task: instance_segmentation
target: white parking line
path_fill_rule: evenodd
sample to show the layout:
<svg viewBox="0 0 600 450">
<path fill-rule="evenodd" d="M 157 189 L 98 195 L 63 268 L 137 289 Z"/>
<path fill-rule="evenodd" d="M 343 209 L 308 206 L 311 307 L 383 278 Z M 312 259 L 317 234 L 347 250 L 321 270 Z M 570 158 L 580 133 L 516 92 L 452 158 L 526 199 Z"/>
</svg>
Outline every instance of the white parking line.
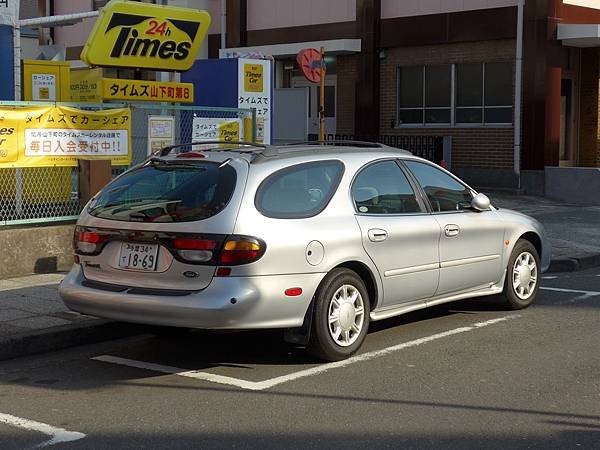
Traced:
<svg viewBox="0 0 600 450">
<path fill-rule="evenodd" d="M 575 289 L 556 288 L 552 287 L 540 287 L 541 290 L 545 290 L 561 292 L 583 294 L 592 296 L 593 295 L 600 295 L 600 292 L 596 291 L 575 290 Z"/>
<path fill-rule="evenodd" d="M 41 433 L 51 436 L 51 439 L 38 445 L 37 448 L 45 447 L 61 443 L 75 441 L 86 437 L 86 435 L 79 432 L 69 431 L 65 429 L 34 421 L 18 417 L 8 414 L 0 413 L 0 422 L 8 425 L 18 427 L 24 429 Z"/>
<path fill-rule="evenodd" d="M 234 386 L 244 389 L 258 391 L 267 389 L 283 383 L 323 373 L 333 369 L 345 367 L 358 362 L 366 361 L 398 351 L 406 348 L 415 347 L 423 344 L 454 335 L 472 331 L 512 319 L 522 317 L 519 315 L 511 315 L 473 324 L 469 326 L 461 327 L 392 346 L 379 350 L 364 353 L 344 360 L 325 364 L 278 377 L 257 382 L 192 370 L 178 368 L 106 355 L 90 358 L 94 360 L 176 375 L 205 381 Z"/>
</svg>

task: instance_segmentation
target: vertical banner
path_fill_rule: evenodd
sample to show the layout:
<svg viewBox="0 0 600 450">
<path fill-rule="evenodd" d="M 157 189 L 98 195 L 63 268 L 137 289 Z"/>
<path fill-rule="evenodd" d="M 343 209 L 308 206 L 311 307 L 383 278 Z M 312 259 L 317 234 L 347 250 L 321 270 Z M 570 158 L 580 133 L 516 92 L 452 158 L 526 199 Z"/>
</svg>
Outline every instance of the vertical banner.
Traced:
<svg viewBox="0 0 600 450">
<path fill-rule="evenodd" d="M 238 108 L 255 108 L 257 120 L 256 139 L 259 143 L 271 144 L 271 138 L 272 86 L 271 73 L 272 60 L 245 59 L 241 58 L 238 61 Z"/>
<path fill-rule="evenodd" d="M 169 145 L 173 145 L 175 142 L 175 118 L 172 116 L 164 116 L 150 115 L 148 118 L 148 147 L 147 154 L 149 155 L 154 153 Z"/>
</svg>

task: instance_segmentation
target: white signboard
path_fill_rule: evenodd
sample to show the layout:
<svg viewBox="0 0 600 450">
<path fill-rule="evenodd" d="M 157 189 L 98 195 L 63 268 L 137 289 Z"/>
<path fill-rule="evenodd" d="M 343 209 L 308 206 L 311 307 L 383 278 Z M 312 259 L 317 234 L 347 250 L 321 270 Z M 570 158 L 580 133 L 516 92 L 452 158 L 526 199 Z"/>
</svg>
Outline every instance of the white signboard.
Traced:
<svg viewBox="0 0 600 450">
<path fill-rule="evenodd" d="M 238 118 L 215 118 L 193 117 L 192 142 L 213 141 L 242 141 L 244 137 L 242 120 Z M 212 147 L 218 147 L 217 144 Z"/>
<path fill-rule="evenodd" d="M 172 116 L 160 116 L 152 115 L 148 117 L 148 155 L 152 154 L 167 146 L 175 144 L 175 118 Z"/>
<path fill-rule="evenodd" d="M 64 129 L 25 129 L 25 156 L 31 157 L 42 156 L 119 156 L 128 154 L 128 130 L 86 130 Z"/>
<path fill-rule="evenodd" d="M 238 59 L 238 108 L 255 108 L 257 120 L 256 141 L 260 143 L 271 144 L 271 114 L 272 110 L 271 83 L 271 76 L 272 60 L 244 59 Z"/>
<path fill-rule="evenodd" d="M 37 74 L 33 73 L 32 76 L 32 99 L 35 101 L 56 101 L 56 76 L 52 74 Z"/>
<path fill-rule="evenodd" d="M 19 16 L 19 0 L 0 0 L 0 24 L 5 25 L 9 25 L 13 26 L 17 23 Z"/>
</svg>

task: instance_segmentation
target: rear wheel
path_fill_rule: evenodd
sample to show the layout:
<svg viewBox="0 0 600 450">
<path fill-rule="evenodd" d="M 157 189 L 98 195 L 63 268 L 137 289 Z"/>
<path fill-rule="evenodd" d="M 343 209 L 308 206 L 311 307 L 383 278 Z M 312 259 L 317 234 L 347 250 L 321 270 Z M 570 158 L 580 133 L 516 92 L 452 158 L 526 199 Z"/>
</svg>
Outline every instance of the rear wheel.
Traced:
<svg viewBox="0 0 600 450">
<path fill-rule="evenodd" d="M 511 254 L 508 265 L 503 294 L 502 295 L 508 307 L 512 309 L 522 309 L 527 307 L 534 301 L 538 291 L 541 273 L 538 253 L 535 247 L 527 240 L 520 239 L 516 244 Z"/>
<path fill-rule="evenodd" d="M 329 273 L 323 281 L 315 297 L 315 306 L 311 334 L 307 350 L 313 355 L 323 360 L 330 361 L 335 361 L 347 358 L 353 354 L 360 348 L 368 330 L 370 304 L 366 288 L 361 278 L 354 272 L 348 269 L 340 268 Z"/>
</svg>

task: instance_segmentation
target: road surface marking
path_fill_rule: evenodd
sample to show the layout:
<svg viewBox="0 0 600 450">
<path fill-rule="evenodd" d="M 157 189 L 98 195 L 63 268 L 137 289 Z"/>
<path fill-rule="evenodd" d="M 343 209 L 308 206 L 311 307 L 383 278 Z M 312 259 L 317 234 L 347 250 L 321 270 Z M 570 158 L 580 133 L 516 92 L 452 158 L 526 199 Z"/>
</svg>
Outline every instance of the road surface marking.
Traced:
<svg viewBox="0 0 600 450">
<path fill-rule="evenodd" d="M 62 428 L 56 427 L 46 424 L 18 417 L 8 414 L 0 413 L 0 422 L 8 425 L 17 427 L 31 431 L 35 431 L 41 433 L 51 436 L 51 439 L 42 443 L 37 446 L 39 448 L 54 445 L 60 443 L 75 441 L 86 437 L 86 435 L 82 433 L 66 430 Z"/>
<path fill-rule="evenodd" d="M 475 330 L 509 320 L 521 317 L 520 315 L 511 315 L 473 324 L 469 326 L 461 327 L 403 343 L 382 349 L 364 353 L 344 360 L 325 364 L 278 377 L 257 382 L 192 370 L 150 363 L 106 355 L 90 358 L 94 360 L 176 375 L 205 381 L 234 386 L 244 389 L 258 391 L 268 389 L 277 385 L 306 377 L 324 373 L 332 369 L 345 367 L 358 362 L 366 361 L 404 349 L 414 347 L 443 338 Z"/>
<path fill-rule="evenodd" d="M 540 287 L 541 290 L 545 290 L 570 293 L 575 293 L 584 294 L 590 296 L 596 295 L 600 295 L 600 292 L 596 291 L 575 290 L 575 289 L 556 288 L 550 287 Z"/>
</svg>

